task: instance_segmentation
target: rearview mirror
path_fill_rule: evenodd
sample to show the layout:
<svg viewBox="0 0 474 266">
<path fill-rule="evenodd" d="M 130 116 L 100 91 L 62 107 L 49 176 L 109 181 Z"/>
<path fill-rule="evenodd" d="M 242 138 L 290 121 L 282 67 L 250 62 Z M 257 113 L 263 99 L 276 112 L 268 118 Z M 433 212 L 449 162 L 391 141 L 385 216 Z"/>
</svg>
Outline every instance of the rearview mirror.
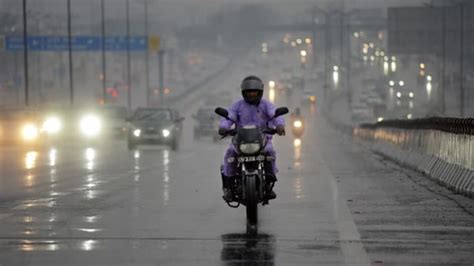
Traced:
<svg viewBox="0 0 474 266">
<path fill-rule="evenodd" d="M 290 111 L 289 110 L 287 107 L 279 107 L 281 108 L 277 108 L 275 111 L 275 115 L 274 116 L 275 118 L 286 114 Z"/>
<path fill-rule="evenodd" d="M 218 106 L 215 110 L 215 113 L 225 118 L 229 119 L 228 115 L 228 111 L 226 109 L 219 107 Z"/>
</svg>

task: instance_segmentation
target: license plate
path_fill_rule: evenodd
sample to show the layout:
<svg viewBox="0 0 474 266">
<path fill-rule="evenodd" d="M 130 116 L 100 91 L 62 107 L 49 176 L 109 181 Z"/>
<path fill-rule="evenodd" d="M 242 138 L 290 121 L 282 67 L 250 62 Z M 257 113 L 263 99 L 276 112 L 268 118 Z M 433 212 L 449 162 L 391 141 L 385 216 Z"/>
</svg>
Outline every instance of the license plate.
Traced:
<svg viewBox="0 0 474 266">
<path fill-rule="evenodd" d="M 238 157 L 238 162 L 242 163 L 243 162 L 250 162 L 259 161 L 263 161 L 265 160 L 265 156 L 261 155 L 257 156 L 252 156 Z"/>
</svg>

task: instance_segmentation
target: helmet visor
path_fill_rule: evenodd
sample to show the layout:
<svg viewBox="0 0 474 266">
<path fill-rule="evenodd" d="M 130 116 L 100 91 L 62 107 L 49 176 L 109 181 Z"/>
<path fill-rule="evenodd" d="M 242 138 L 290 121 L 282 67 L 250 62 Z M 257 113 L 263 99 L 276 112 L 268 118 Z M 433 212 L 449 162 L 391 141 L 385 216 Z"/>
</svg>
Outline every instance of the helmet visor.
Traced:
<svg viewBox="0 0 474 266">
<path fill-rule="evenodd" d="M 243 82 L 242 83 L 241 88 L 243 91 L 248 90 L 256 90 L 260 91 L 263 90 L 262 82 L 261 82 L 257 80 L 247 80 Z"/>
</svg>

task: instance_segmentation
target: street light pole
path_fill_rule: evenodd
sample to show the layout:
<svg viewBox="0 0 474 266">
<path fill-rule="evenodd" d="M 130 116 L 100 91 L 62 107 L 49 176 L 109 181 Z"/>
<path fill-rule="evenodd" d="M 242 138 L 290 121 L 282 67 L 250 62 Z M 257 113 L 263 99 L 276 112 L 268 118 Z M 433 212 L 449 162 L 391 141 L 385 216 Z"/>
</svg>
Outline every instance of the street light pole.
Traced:
<svg viewBox="0 0 474 266">
<path fill-rule="evenodd" d="M 151 105 L 150 104 L 150 95 L 151 97 L 150 89 L 149 70 L 150 66 L 149 57 L 149 49 L 146 49 L 145 54 L 145 68 L 146 68 L 145 72 L 146 92 L 147 98 L 146 96 L 147 106 Z M 148 15 L 148 0 L 144 0 L 144 4 L 145 28 L 145 36 L 148 41 L 149 38 L 149 34 Z"/>
<path fill-rule="evenodd" d="M 130 40 L 130 15 L 129 0 L 126 0 L 126 39 L 127 45 L 126 43 L 127 53 L 127 106 L 129 111 L 131 111 L 131 69 Z"/>
<path fill-rule="evenodd" d="M 105 5 L 104 0 L 101 0 L 101 46 L 102 66 L 102 77 L 101 75 L 102 81 L 102 98 L 104 105 L 106 101 L 106 81 L 107 77 L 106 68 L 106 64 L 105 43 Z"/>
<path fill-rule="evenodd" d="M 460 16 L 460 55 L 459 53 L 460 59 L 459 57 L 460 63 L 459 61 L 460 67 L 459 65 L 460 71 L 460 101 L 460 117 L 464 117 L 464 86 L 463 82 L 464 76 L 464 28 L 464 4 L 461 3 L 459 6 Z"/>
<path fill-rule="evenodd" d="M 68 47 L 69 67 L 69 77 L 70 97 L 70 105 L 73 106 L 74 102 L 74 81 L 73 77 L 74 77 L 73 73 L 73 69 L 72 48 L 72 43 L 71 14 L 71 0 L 67 0 L 67 17 L 68 37 Z"/>
<path fill-rule="evenodd" d="M 29 82 L 28 63 L 28 42 L 27 38 L 28 34 L 27 29 L 28 29 L 27 18 L 27 0 L 23 0 L 22 6 L 23 10 L 23 42 L 24 62 L 24 73 L 25 83 L 24 87 L 25 91 L 25 97 L 24 101 L 26 106 L 29 106 L 29 85 L 28 80 Z"/>
</svg>

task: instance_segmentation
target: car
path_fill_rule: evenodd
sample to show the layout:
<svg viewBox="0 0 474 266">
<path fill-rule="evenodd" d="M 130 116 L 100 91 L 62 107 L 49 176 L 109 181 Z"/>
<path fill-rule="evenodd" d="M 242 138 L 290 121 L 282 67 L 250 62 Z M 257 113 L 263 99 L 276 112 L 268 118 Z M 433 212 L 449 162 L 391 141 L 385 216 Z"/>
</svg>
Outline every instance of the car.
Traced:
<svg viewBox="0 0 474 266">
<path fill-rule="evenodd" d="M 96 107 L 78 107 L 74 108 L 51 108 L 43 111 L 42 119 L 43 121 L 41 129 L 45 136 L 46 142 L 51 146 L 65 143 L 69 143 L 89 145 L 93 145 L 111 138 L 111 136 L 104 127 L 104 114 Z"/>
<path fill-rule="evenodd" d="M 198 109 L 197 113 L 192 116 L 196 121 L 196 125 L 194 127 L 194 138 L 197 139 L 204 136 L 210 136 L 216 142 L 219 138 L 217 131 L 219 120 L 214 111 L 214 108 L 208 107 L 202 107 Z"/>
<path fill-rule="evenodd" d="M 304 104 L 315 104 L 317 99 L 316 93 L 313 88 L 308 87 L 306 88 L 305 88 L 302 94 L 303 99 L 302 99 Z"/>
<path fill-rule="evenodd" d="M 131 150 L 142 144 L 162 144 L 169 145 L 173 150 L 177 150 L 182 133 L 182 123 L 185 117 L 180 117 L 179 113 L 177 110 L 170 108 L 138 108 L 130 118 L 128 118 L 128 148 Z"/>
<path fill-rule="evenodd" d="M 42 144 L 41 125 L 41 119 L 37 116 L 38 112 L 32 109 L 24 108 L 2 108 L 0 111 L 0 143 L 3 145 L 21 145 L 21 147 L 34 148 Z"/>
</svg>

